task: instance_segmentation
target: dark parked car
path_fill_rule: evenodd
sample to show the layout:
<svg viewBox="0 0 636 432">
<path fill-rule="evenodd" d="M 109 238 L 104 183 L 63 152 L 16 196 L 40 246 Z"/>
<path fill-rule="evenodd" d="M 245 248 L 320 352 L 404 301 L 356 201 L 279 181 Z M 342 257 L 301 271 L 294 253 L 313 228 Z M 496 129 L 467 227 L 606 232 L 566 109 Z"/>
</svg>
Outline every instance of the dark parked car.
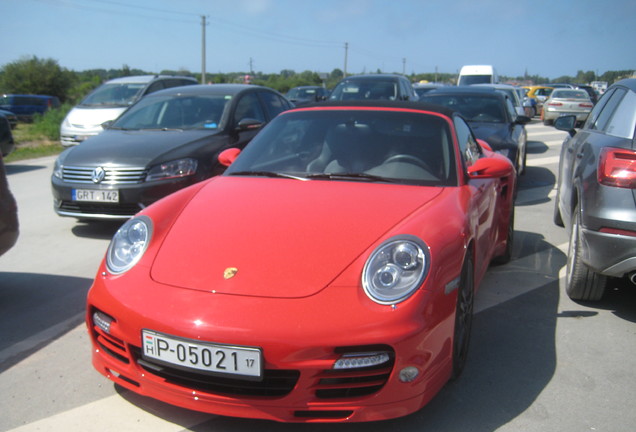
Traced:
<svg viewBox="0 0 636 432">
<path fill-rule="evenodd" d="M 52 177 L 54 208 L 59 215 L 87 219 L 127 219 L 151 203 L 177 190 L 221 173 L 224 168 L 217 161 L 219 152 L 231 147 L 243 148 L 264 124 L 293 105 L 275 90 L 258 86 L 238 84 L 219 84 L 215 85 L 196 85 L 167 89 L 146 96 L 124 113 L 103 132 L 63 152 L 57 159 Z"/>
<path fill-rule="evenodd" d="M 2 156 L 0 156 L 0 255 L 4 254 L 8 250 L 13 247 L 17 240 L 19 235 L 19 226 L 16 201 L 9 188 L 4 164 Z"/>
<path fill-rule="evenodd" d="M 608 277 L 621 277 L 628 276 L 632 283 L 636 283 L 636 142 L 634 137 L 636 126 L 636 79 L 626 79 L 611 86 L 601 98 L 580 130 L 575 130 L 576 116 L 570 115 L 555 119 L 555 128 L 569 131 L 570 136 L 564 141 L 561 152 L 554 220 L 557 225 L 565 226 L 570 234 L 567 266 L 566 291 L 571 299 L 590 301 L 601 299 L 606 290 Z"/>
<path fill-rule="evenodd" d="M 290 89 L 286 94 L 286 96 L 294 105 L 299 106 L 326 100 L 330 92 L 326 88 L 319 86 L 300 86 Z"/>
<path fill-rule="evenodd" d="M 355 75 L 344 78 L 338 83 L 329 96 L 329 100 L 334 101 L 359 100 L 396 100 L 394 101 L 406 100 L 417 101 L 419 98 L 412 85 L 406 77 L 396 74 L 371 74 L 367 75 Z"/>
<path fill-rule="evenodd" d="M 579 84 L 575 84 L 577 89 L 585 90 L 588 94 L 589 97 L 593 104 L 596 104 L 598 101 L 598 95 L 597 93 L 592 86 L 588 85 Z"/>
<path fill-rule="evenodd" d="M 18 121 L 17 116 L 13 113 L 9 111 L 0 109 L 0 115 L 4 116 L 9 121 L 11 128 L 11 129 L 15 129 L 17 126 Z"/>
<path fill-rule="evenodd" d="M 415 83 L 412 85 L 414 89 L 418 96 L 419 97 L 421 97 L 426 93 L 435 89 L 442 87 L 444 87 L 444 84 L 436 83 L 424 82 L 426 83 L 419 82 L 421 83 Z"/>
<path fill-rule="evenodd" d="M 447 87 L 430 91 L 420 98 L 421 102 L 431 103 L 448 107 L 460 112 L 468 122 L 477 138 L 484 140 L 495 150 L 507 156 L 514 164 L 518 174 L 523 174 L 525 170 L 527 133 L 524 125 L 530 121 L 529 117 L 518 115 L 514 105 L 506 94 L 496 89 L 477 86 L 460 86 L 456 87 Z"/>
<path fill-rule="evenodd" d="M 60 102 L 58 98 L 54 96 L 40 95 L 29 95 L 5 94 L 0 96 L 0 109 L 9 111 L 17 115 L 20 120 L 29 121 L 32 119 L 35 114 L 42 114 L 51 109 L 60 107 Z"/>
<path fill-rule="evenodd" d="M 0 114 L 0 153 L 4 156 L 8 155 L 10 152 L 14 150 L 15 145 L 13 135 L 11 129 L 12 129 L 8 119 L 4 115 Z"/>
</svg>

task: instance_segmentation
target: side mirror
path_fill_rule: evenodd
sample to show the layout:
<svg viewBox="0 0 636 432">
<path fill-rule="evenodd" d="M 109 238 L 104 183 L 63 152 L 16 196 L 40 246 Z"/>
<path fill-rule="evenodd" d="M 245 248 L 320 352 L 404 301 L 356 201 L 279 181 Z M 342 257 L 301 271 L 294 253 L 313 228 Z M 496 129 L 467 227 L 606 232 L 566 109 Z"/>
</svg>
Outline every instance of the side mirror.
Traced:
<svg viewBox="0 0 636 432">
<path fill-rule="evenodd" d="M 572 115 L 565 115 L 567 116 L 558 117 L 554 122 L 554 127 L 559 130 L 566 131 L 568 132 L 570 136 L 574 136 L 576 133 L 575 127 L 576 123 L 576 116 Z"/>
<path fill-rule="evenodd" d="M 509 176 L 514 173 L 514 168 L 510 162 L 506 159 L 495 157 L 486 157 L 478 159 L 472 166 L 468 167 L 468 174 L 471 179 L 490 178 L 495 178 Z"/>
<path fill-rule="evenodd" d="M 515 118 L 515 123 L 519 124 L 524 125 L 530 122 L 531 120 L 531 118 L 527 116 L 523 115 L 517 115 L 516 120 Z"/>
<path fill-rule="evenodd" d="M 114 122 L 114 120 L 109 120 L 101 124 L 101 127 L 105 130 L 110 128 Z"/>
<path fill-rule="evenodd" d="M 235 160 L 241 152 L 241 150 L 237 148 L 230 148 L 221 152 L 218 157 L 218 162 L 225 167 L 229 167 Z"/>
<path fill-rule="evenodd" d="M 476 140 L 480 146 L 484 149 L 489 150 L 487 151 L 493 152 L 493 150 L 491 146 L 485 140 L 477 138 Z"/>
<path fill-rule="evenodd" d="M 244 118 L 238 122 L 237 131 L 255 130 L 261 128 L 264 124 L 264 122 L 253 118 Z"/>
</svg>

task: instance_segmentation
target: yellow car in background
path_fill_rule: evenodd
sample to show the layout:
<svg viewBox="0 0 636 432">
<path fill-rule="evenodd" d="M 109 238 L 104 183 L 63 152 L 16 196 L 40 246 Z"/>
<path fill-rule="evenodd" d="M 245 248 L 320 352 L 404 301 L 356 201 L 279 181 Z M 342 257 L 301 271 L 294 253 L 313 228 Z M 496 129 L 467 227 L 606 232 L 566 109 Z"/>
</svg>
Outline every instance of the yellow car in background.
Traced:
<svg viewBox="0 0 636 432">
<path fill-rule="evenodd" d="M 554 89 L 553 87 L 541 86 L 524 86 L 528 91 L 526 95 L 527 97 L 535 100 L 536 104 L 535 108 L 537 113 L 540 114 L 544 103 Z"/>
</svg>

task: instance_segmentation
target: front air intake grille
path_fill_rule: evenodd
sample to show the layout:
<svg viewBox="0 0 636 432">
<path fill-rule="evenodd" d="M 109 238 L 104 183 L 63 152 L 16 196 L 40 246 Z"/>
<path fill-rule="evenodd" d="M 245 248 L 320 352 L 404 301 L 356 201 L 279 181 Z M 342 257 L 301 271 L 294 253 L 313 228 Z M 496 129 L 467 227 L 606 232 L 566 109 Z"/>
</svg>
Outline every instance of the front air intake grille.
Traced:
<svg viewBox="0 0 636 432">
<path fill-rule="evenodd" d="M 130 359 L 129 353 L 126 348 L 126 344 L 121 340 L 105 332 L 97 326 L 95 324 L 92 328 L 93 336 L 96 342 L 102 351 L 114 358 L 125 364 L 129 364 L 131 360 Z"/>
<path fill-rule="evenodd" d="M 301 372 L 294 370 L 265 370 L 263 381 L 250 381 L 238 379 L 207 375 L 195 372 L 191 372 L 164 366 L 145 360 L 141 358 L 139 349 L 135 349 L 136 362 L 147 372 L 164 379 L 169 383 L 195 390 L 218 394 L 233 396 L 274 397 L 284 397 L 292 391 L 298 380 Z"/>
<path fill-rule="evenodd" d="M 81 203 L 70 201 L 64 201 L 60 203 L 59 211 L 68 213 L 94 215 L 108 215 L 122 217 L 131 217 L 143 209 L 138 204 L 113 204 L 91 203 Z"/>
<path fill-rule="evenodd" d="M 134 167 L 130 168 L 122 167 L 85 167 L 63 166 L 63 181 L 71 183 L 77 183 L 94 184 L 96 183 L 108 185 L 136 184 L 144 181 L 147 173 L 146 169 L 142 167 Z M 101 168 L 104 175 L 102 180 L 98 182 L 94 182 L 94 172 Z"/>
<path fill-rule="evenodd" d="M 349 352 L 370 352 L 375 350 L 387 353 L 389 356 L 389 360 L 382 364 L 370 367 L 362 367 L 347 369 L 331 369 L 322 371 L 317 377 L 317 381 L 314 387 L 316 397 L 320 399 L 353 398 L 371 395 L 381 390 L 388 380 L 392 372 L 395 361 L 395 355 L 392 349 L 387 346 L 380 346 L 369 348 L 360 347 L 348 348 L 342 348 L 337 350 L 341 354 Z"/>
</svg>

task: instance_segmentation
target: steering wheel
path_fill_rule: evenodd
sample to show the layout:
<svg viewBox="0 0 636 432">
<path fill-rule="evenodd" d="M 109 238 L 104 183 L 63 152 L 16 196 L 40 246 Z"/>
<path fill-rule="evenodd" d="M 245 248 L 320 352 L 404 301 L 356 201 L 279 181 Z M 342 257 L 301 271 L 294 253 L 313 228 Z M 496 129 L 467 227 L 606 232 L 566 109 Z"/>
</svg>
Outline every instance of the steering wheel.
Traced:
<svg viewBox="0 0 636 432">
<path fill-rule="evenodd" d="M 385 164 L 396 162 L 400 161 L 413 164 L 418 166 L 428 171 L 428 172 L 432 172 L 432 171 L 426 162 L 412 155 L 401 154 L 397 154 L 388 158 L 384 163 Z"/>
</svg>

